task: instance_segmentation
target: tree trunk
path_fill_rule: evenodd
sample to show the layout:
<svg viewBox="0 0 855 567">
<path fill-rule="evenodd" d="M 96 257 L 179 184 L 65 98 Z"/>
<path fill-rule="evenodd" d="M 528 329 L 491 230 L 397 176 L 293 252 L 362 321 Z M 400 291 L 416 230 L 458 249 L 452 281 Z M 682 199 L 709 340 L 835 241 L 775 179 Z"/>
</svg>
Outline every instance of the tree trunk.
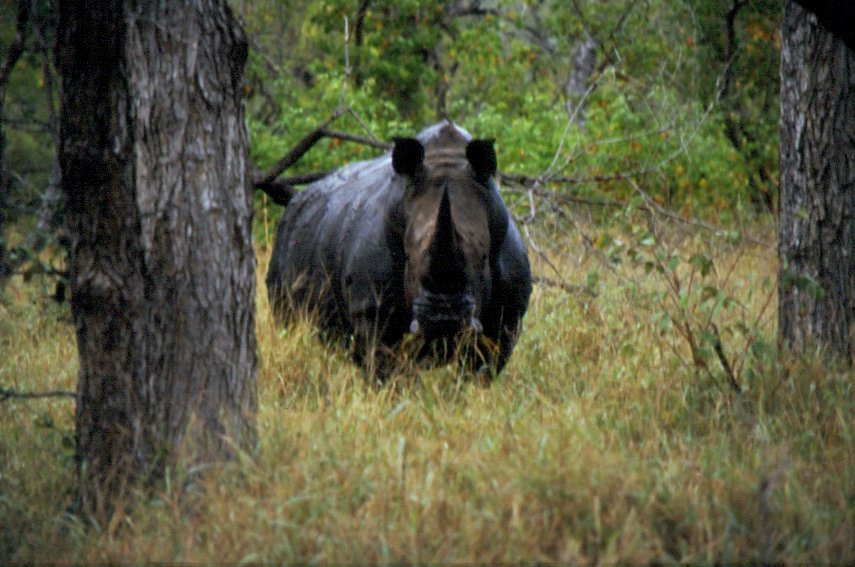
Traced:
<svg viewBox="0 0 855 567">
<path fill-rule="evenodd" d="M 130 485 L 156 480 L 179 459 L 194 466 L 231 455 L 235 449 L 250 449 L 255 445 L 256 349 L 254 330 L 254 257 L 251 242 L 251 197 L 247 177 L 247 139 L 242 106 L 242 81 L 247 52 L 245 37 L 225 1 L 69 0 L 61 3 L 56 62 L 61 75 L 60 159 L 65 197 L 65 224 L 70 243 L 69 280 L 80 362 L 76 418 L 81 510 L 98 515 L 108 514 Z"/>
<path fill-rule="evenodd" d="M 779 333 L 782 343 L 798 351 L 821 345 L 852 363 L 855 346 L 855 135 L 855 54 L 842 39 L 829 32 L 814 14 L 788 0 L 785 9 L 782 30 L 780 157 L 781 177 L 780 216 Z"/>
<path fill-rule="evenodd" d="M 595 71 L 597 42 L 591 37 L 587 36 L 576 45 L 572 59 L 573 65 L 565 85 L 565 92 L 566 96 L 565 107 L 568 115 L 580 129 L 585 127 L 585 100 L 588 89 L 588 82 Z"/>
<path fill-rule="evenodd" d="M 26 37 L 30 19 L 32 6 L 30 0 L 19 0 L 17 7 L 16 30 L 16 35 L 0 63 L 0 289 L 12 273 L 13 269 L 3 234 L 7 213 L 11 181 L 8 168 L 5 132 L 3 128 L 6 89 L 12 71 L 25 50 Z"/>
</svg>

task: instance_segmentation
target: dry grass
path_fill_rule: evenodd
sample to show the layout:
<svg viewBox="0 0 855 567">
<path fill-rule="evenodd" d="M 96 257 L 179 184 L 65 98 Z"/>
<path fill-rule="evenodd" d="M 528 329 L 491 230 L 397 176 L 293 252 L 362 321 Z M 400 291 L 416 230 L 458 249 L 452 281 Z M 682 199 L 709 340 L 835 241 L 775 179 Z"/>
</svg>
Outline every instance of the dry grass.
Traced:
<svg viewBox="0 0 855 567">
<path fill-rule="evenodd" d="M 686 346 L 677 334 L 659 334 L 648 321 L 653 308 L 644 305 L 645 291 L 663 285 L 656 278 L 620 266 L 615 273 L 601 269 L 600 295 L 596 299 L 536 285 L 523 337 L 505 373 L 489 388 L 460 379 L 450 366 L 399 379 L 386 388 L 372 388 L 344 354 L 322 346 L 308 323 L 282 331 L 272 323 L 261 283 L 258 300 L 260 454 L 226 465 L 186 491 L 175 478 L 128 516 L 118 515 L 111 526 L 91 527 L 64 513 L 74 469 L 67 443 L 73 431 L 73 402 L 67 400 L 5 401 L 0 413 L 0 560 L 100 562 L 502 563 L 519 562 L 605 563 L 779 561 L 795 563 L 855 561 L 855 396 L 852 371 L 829 370 L 810 360 L 781 364 L 753 361 L 742 377 L 748 390 L 740 397 L 718 390 L 710 377 L 678 362 Z M 50 304 L 37 285 L 13 281 L 0 308 L 0 384 L 27 389 L 74 389 L 75 346 L 64 310 Z M 741 257 L 724 283 L 745 300 L 743 316 L 761 313 L 767 293 L 749 293 L 776 270 L 772 250 L 723 250 L 720 261 Z M 567 236 L 547 252 L 569 282 L 583 281 L 596 260 L 569 253 L 582 248 Z M 772 340 L 774 311 L 759 316 L 758 327 Z M 259 246 L 260 283 L 269 252 Z M 724 339 L 735 360 L 741 347 Z M 535 271 L 549 273 L 538 259 Z"/>
</svg>

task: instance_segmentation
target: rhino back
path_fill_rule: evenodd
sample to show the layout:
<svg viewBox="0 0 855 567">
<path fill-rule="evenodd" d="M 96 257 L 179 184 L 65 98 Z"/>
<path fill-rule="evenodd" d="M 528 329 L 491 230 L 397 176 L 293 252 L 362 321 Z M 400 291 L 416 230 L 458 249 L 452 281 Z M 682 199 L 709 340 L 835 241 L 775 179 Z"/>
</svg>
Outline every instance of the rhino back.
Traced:
<svg viewBox="0 0 855 567">
<path fill-rule="evenodd" d="M 275 311 L 282 313 L 302 309 L 316 312 L 322 325 L 331 330 L 347 333 L 352 331 L 353 302 L 360 300 L 354 294 L 367 293 L 392 278 L 392 258 L 386 242 L 385 220 L 398 192 L 404 190 L 396 184 L 388 155 L 373 160 L 352 164 L 309 186 L 292 200 L 279 223 L 267 278 L 268 294 Z"/>
</svg>

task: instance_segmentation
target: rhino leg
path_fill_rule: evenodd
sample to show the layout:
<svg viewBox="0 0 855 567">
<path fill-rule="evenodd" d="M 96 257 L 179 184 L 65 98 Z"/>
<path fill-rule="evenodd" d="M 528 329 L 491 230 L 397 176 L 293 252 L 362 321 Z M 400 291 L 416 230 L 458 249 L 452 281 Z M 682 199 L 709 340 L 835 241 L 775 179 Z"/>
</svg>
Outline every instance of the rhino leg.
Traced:
<svg viewBox="0 0 855 567">
<path fill-rule="evenodd" d="M 352 355 L 354 362 L 363 368 L 368 376 L 376 383 L 384 383 L 397 367 L 397 360 L 394 348 L 401 340 L 404 335 L 406 324 L 403 319 L 394 317 L 394 311 L 389 306 L 379 305 L 372 305 L 355 313 L 351 313 L 353 324 L 353 338 Z"/>
</svg>

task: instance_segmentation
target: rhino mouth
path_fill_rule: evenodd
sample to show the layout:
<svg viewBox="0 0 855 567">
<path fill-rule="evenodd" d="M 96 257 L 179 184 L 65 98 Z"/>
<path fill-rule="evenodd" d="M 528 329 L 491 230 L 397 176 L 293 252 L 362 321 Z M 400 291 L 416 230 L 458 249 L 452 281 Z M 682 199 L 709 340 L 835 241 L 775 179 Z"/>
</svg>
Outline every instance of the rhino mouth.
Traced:
<svg viewBox="0 0 855 567">
<path fill-rule="evenodd" d="M 431 292 L 424 289 L 422 294 L 413 303 L 413 318 L 410 325 L 410 332 L 414 335 L 422 335 L 430 339 L 442 337 L 453 337 L 465 331 L 470 330 L 479 335 L 484 329 L 480 321 L 475 315 L 476 306 L 473 296 L 468 293 L 451 295 Z"/>
</svg>

